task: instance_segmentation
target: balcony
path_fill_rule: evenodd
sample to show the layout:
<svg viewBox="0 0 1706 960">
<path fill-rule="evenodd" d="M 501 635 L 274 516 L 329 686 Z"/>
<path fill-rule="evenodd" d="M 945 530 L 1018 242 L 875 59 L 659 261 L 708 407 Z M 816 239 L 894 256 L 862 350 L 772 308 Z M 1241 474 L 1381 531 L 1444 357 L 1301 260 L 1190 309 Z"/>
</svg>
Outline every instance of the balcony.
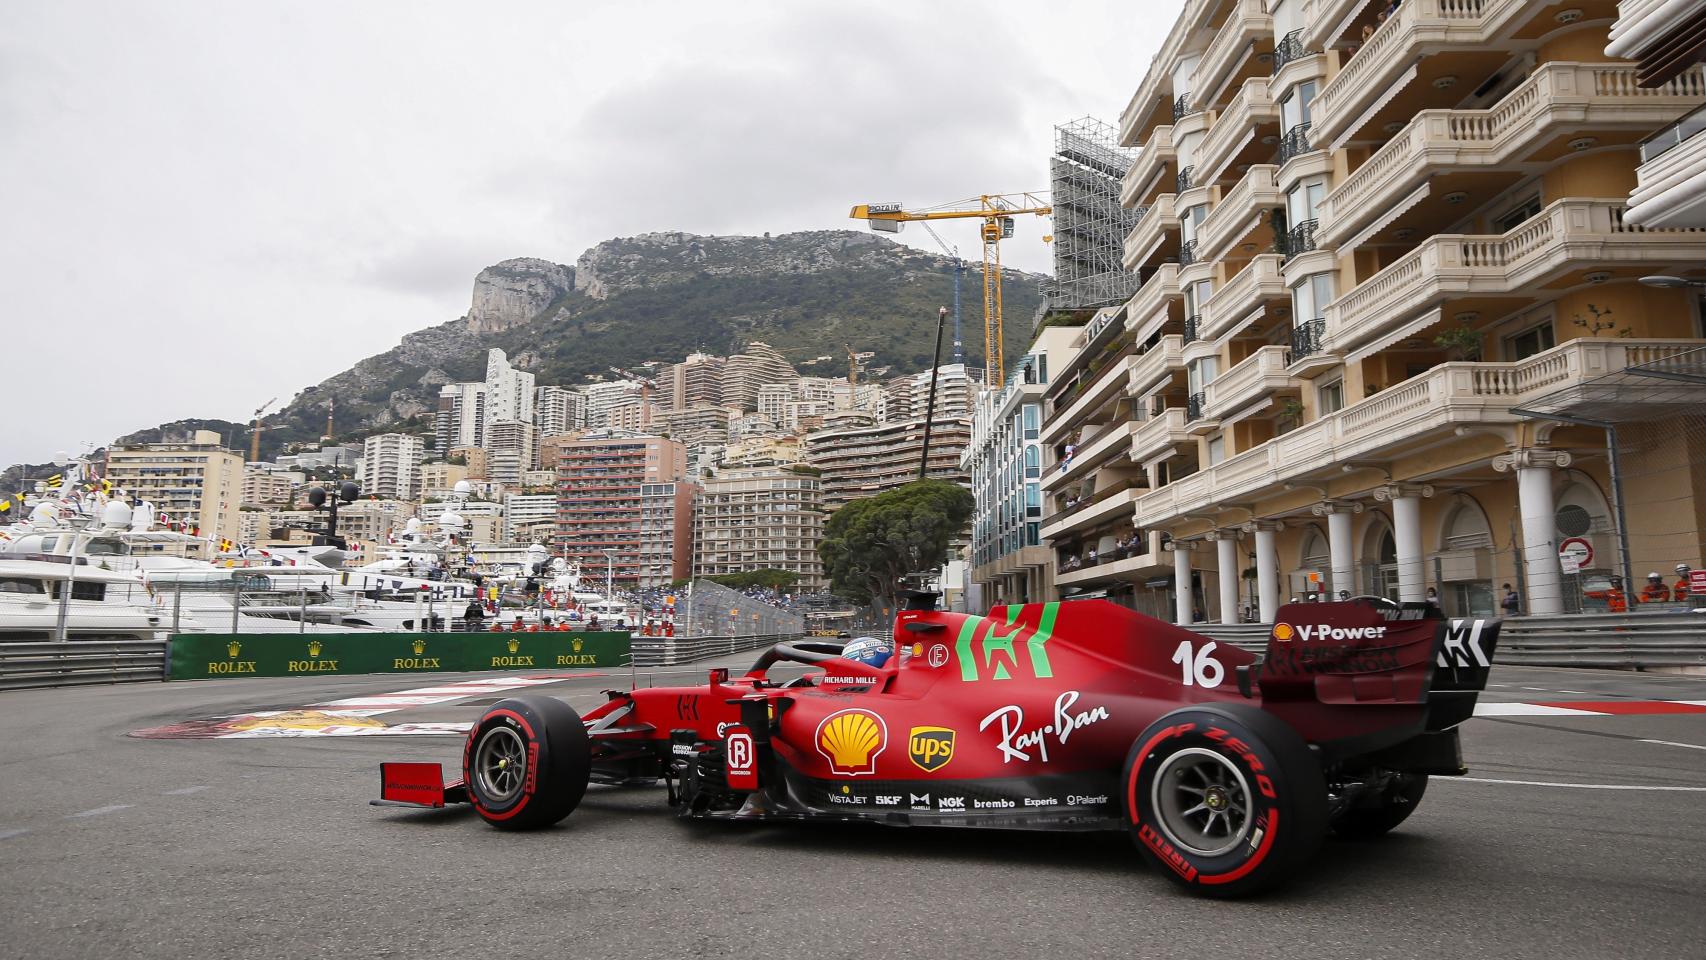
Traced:
<svg viewBox="0 0 1706 960">
<path fill-rule="evenodd" d="M 1134 502 L 1144 489 L 1136 479 L 1117 483 L 1100 491 L 1064 510 L 1057 512 L 1044 520 L 1040 532 L 1044 539 L 1053 540 L 1073 531 L 1101 526 L 1114 519 L 1129 516 Z"/>
<path fill-rule="evenodd" d="M 1205 260 L 1216 261 L 1223 259 L 1231 247 L 1257 229 L 1272 209 L 1284 205 L 1284 195 L 1278 188 L 1276 178 L 1278 170 L 1276 166 L 1265 164 L 1251 167 L 1241 179 L 1214 205 L 1198 228 L 1199 254 Z"/>
<path fill-rule="evenodd" d="M 1337 365 L 1339 358 L 1325 350 L 1325 319 L 1316 318 L 1294 325 L 1291 336 L 1291 348 L 1289 354 L 1289 372 L 1295 377 L 1303 377 Z"/>
<path fill-rule="evenodd" d="M 1520 420 L 1509 411 L 1547 392 L 1640 363 L 1663 359 L 1700 347 L 1700 341 L 1665 340 L 1577 339 L 1516 363 L 1444 363 L 1399 385 L 1169 485 L 1142 494 L 1135 504 L 1135 522 L 1143 527 L 1174 522 L 1186 515 L 1210 512 L 1224 505 L 1249 502 L 1278 491 L 1278 485 L 1336 469 L 1340 463 L 1389 455 L 1430 436 L 1450 437 L 1459 426 L 1490 423 L 1508 424 Z"/>
<path fill-rule="evenodd" d="M 1202 308 L 1202 321 L 1199 331 L 1203 339 L 1216 340 L 1234 329 L 1268 301 L 1288 299 L 1290 294 L 1281 271 L 1282 258 L 1274 253 L 1257 256 L 1206 300 Z"/>
<path fill-rule="evenodd" d="M 1143 144 L 1131 166 L 1122 179 L 1120 201 L 1124 207 L 1137 207 L 1145 198 L 1145 191 L 1166 166 L 1176 161 L 1176 152 L 1173 141 L 1173 126 L 1156 127 L 1147 141 Z"/>
<path fill-rule="evenodd" d="M 1282 254 L 1286 260 L 1317 249 L 1317 241 L 1318 219 L 1311 218 L 1292 226 L 1279 239 Z"/>
<path fill-rule="evenodd" d="M 1208 420 L 1220 420 L 1265 397 L 1280 392 L 1296 392 L 1299 383 L 1287 371 L 1289 348 L 1283 345 L 1269 345 L 1261 348 L 1214 379 L 1204 388 L 1203 417 Z"/>
<path fill-rule="evenodd" d="M 1148 420 L 1140 422 L 1133 433 L 1129 456 L 1132 461 L 1139 464 L 1177 448 L 1181 444 L 1193 439 L 1187 428 L 1186 411 L 1179 408 L 1168 408 Z"/>
<path fill-rule="evenodd" d="M 1276 43 L 1273 53 L 1270 76 L 1277 74 L 1289 63 L 1311 54 L 1303 41 L 1304 29 L 1300 28 L 1290 32 Z"/>
<path fill-rule="evenodd" d="M 1390 211 L 1415 189 L 1441 173 L 1466 170 L 1508 170 L 1534 151 L 1553 145 L 1561 137 L 1611 130 L 1645 131 L 1667 121 L 1706 97 L 1706 80 L 1698 67 L 1659 87 L 1648 89 L 1635 86 L 1635 65 L 1555 62 L 1542 65 L 1492 108 L 1472 110 L 1428 110 L 1418 113 L 1406 126 L 1321 201 L 1322 242 L 1336 245 L 1363 225 Z"/>
<path fill-rule="evenodd" d="M 1559 275 L 1588 266 L 1604 264 L 1633 267 L 1706 259 L 1706 231 L 1649 231 L 1623 223 L 1625 201 L 1564 199 L 1551 204 L 1531 219 L 1502 235 L 1435 235 L 1325 308 L 1327 342 L 1333 351 L 1349 356 L 1359 350 L 1366 353 L 1414 333 L 1417 315 L 1449 298 L 1468 295 L 1505 295 L 1537 286 Z"/>
<path fill-rule="evenodd" d="M 1642 162 L 1637 170 L 1637 186 L 1632 195 L 1627 221 L 1645 226 L 1666 228 L 1706 225 L 1706 211 L 1700 208 L 1706 196 L 1693 187 L 1706 167 L 1706 135 L 1706 107 L 1690 113 L 1644 142 L 1641 151 Z"/>
<path fill-rule="evenodd" d="M 1122 455 L 1129 450 L 1131 437 L 1139 425 L 1135 420 L 1118 419 L 1113 422 L 1094 427 L 1089 436 L 1075 445 L 1071 459 L 1062 461 L 1046 471 L 1039 484 L 1044 491 L 1051 491 L 1065 483 L 1080 479 L 1092 473 L 1110 459 L 1109 454 L 1115 451 Z"/>
<path fill-rule="evenodd" d="M 1181 268 L 1189 266 L 1198 261 L 1197 252 L 1198 240 L 1194 238 L 1181 244 L 1178 256 L 1178 263 Z"/>
<path fill-rule="evenodd" d="M 1193 184 L 1194 166 L 1186 166 L 1179 169 L 1175 177 L 1175 193 L 1183 193 L 1192 188 Z"/>
<path fill-rule="evenodd" d="M 1182 341 L 1187 344 L 1200 340 L 1199 334 L 1201 319 L 1200 314 L 1191 314 L 1184 319 Z"/>
<path fill-rule="evenodd" d="M 1202 182 L 1214 182 L 1220 178 L 1228 164 L 1255 141 L 1262 128 L 1277 126 L 1280 119 L 1279 108 L 1271 96 L 1268 78 L 1255 77 L 1246 80 L 1207 132 L 1197 150 L 1195 167 L 1202 172 Z"/>
<path fill-rule="evenodd" d="M 1179 282 L 1177 265 L 1164 263 L 1155 270 L 1126 304 L 1126 330 L 1133 332 L 1135 342 L 1142 344 L 1166 322 L 1169 316 L 1168 305 L 1183 296 Z"/>
<path fill-rule="evenodd" d="M 1041 436 L 1044 443 L 1059 443 L 1070 431 L 1080 425 L 1088 414 L 1120 394 L 1128 382 L 1129 372 L 1138 359 L 1128 347 L 1099 368 L 1089 371 L 1087 381 L 1063 409 L 1057 406 L 1044 426 Z"/>
<path fill-rule="evenodd" d="M 1176 195 L 1170 193 L 1161 195 L 1146 210 L 1125 240 L 1123 265 L 1127 271 L 1135 272 L 1149 260 L 1161 247 L 1167 231 L 1179 230 L 1179 221 L 1175 208 Z"/>
<path fill-rule="evenodd" d="M 1142 552 L 1112 551 L 1098 557 L 1094 562 L 1081 559 L 1076 564 L 1057 568 L 1055 583 L 1057 587 L 1076 586 L 1089 586 L 1133 579 L 1131 575 L 1141 571 L 1147 571 L 1166 562 L 1151 551 L 1147 543 L 1148 537 L 1145 533 L 1139 540 Z"/>
<path fill-rule="evenodd" d="M 1192 107 L 1191 100 L 1191 95 L 1188 91 L 1178 95 L 1172 106 L 1172 116 L 1175 122 L 1195 112 Z"/>
<path fill-rule="evenodd" d="M 1527 0 L 1405 0 L 1350 58 L 1335 77 L 1323 86 L 1310 106 L 1317 142 L 1326 143 L 1349 131 L 1358 118 L 1369 115 L 1378 102 L 1395 94 L 1394 87 L 1425 53 L 1446 49 L 1484 49 L 1495 36 L 1520 18 L 1534 15 L 1541 9 Z M 1328 31 L 1340 20 L 1308 21 Z M 1311 46 L 1324 47 L 1319 36 L 1305 34 Z M 1319 6 L 1339 6 L 1341 0 L 1327 0 Z"/>
<path fill-rule="evenodd" d="M 1187 399 L 1186 416 L 1187 424 L 1194 426 L 1204 418 L 1205 391 L 1198 391 L 1190 394 Z"/>
<path fill-rule="evenodd" d="M 1170 335 L 1161 338 L 1158 344 L 1136 358 L 1128 376 L 1127 389 L 1131 396 L 1140 397 L 1148 393 L 1151 389 L 1177 373 L 1185 370 L 1185 362 L 1183 358 L 1183 339 L 1177 335 Z"/>
<path fill-rule="evenodd" d="M 1238 0 L 1226 19 L 1214 33 L 1193 73 L 1193 86 L 1199 90 L 1211 92 L 1218 90 L 1226 78 L 1236 74 L 1246 61 L 1270 42 L 1273 35 L 1273 22 L 1262 0 Z"/>
<path fill-rule="evenodd" d="M 1310 130 L 1312 126 L 1311 122 L 1306 121 L 1289 128 L 1280 139 L 1278 154 L 1278 164 L 1282 166 L 1291 159 L 1311 150 Z"/>
</svg>

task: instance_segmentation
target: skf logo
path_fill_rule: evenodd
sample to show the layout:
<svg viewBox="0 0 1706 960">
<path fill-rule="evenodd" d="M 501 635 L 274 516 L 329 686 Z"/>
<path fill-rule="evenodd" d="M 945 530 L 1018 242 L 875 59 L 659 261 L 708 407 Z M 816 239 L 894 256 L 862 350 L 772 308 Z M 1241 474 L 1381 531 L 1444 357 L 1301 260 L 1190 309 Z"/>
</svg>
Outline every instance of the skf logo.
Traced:
<svg viewBox="0 0 1706 960">
<path fill-rule="evenodd" d="M 518 653 L 520 644 L 519 639 L 511 637 L 507 643 L 508 652 L 512 654 Z"/>
<path fill-rule="evenodd" d="M 843 776 L 873 775 L 877 757 L 886 746 L 886 726 L 880 717 L 870 711 L 855 709 L 841 711 L 826 717 L 819 725 L 816 735 L 817 750 L 828 760 L 832 773 Z"/>
<path fill-rule="evenodd" d="M 914 765 L 927 772 L 933 772 L 948 764 L 953 757 L 955 741 L 955 731 L 943 727 L 923 726 L 911 728 L 909 739 L 909 758 Z"/>
</svg>

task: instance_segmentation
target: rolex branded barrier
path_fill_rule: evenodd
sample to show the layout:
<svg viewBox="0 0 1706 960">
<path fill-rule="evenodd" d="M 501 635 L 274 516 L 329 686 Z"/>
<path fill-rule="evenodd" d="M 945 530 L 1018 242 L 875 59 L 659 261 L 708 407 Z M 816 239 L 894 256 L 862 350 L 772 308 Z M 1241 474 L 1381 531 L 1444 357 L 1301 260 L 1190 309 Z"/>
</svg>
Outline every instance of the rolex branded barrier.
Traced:
<svg viewBox="0 0 1706 960">
<path fill-rule="evenodd" d="M 632 636 L 626 631 L 571 632 L 543 631 L 535 632 L 445 633 L 249 634 L 177 634 L 172 637 L 167 664 L 167 679 L 210 679 L 249 676 L 277 677 L 316 674 L 428 673 L 445 672 L 543 670 L 628 667 Z"/>
</svg>

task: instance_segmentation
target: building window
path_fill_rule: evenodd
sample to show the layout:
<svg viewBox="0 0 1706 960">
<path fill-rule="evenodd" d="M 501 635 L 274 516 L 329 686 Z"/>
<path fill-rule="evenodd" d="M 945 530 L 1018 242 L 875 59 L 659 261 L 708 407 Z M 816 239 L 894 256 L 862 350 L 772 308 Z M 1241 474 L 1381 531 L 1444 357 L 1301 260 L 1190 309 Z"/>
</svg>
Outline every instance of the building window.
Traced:
<svg viewBox="0 0 1706 960">
<path fill-rule="evenodd" d="M 1212 437 L 1208 443 L 1208 464 L 1212 466 L 1221 463 L 1225 458 L 1225 438 L 1223 434 Z"/>
<path fill-rule="evenodd" d="M 1552 323 L 1548 321 L 1517 334 L 1505 338 L 1505 353 L 1509 360 L 1515 361 L 1527 358 L 1555 346 L 1555 337 Z"/>
<path fill-rule="evenodd" d="M 1342 377 L 1323 384 L 1317 388 L 1317 406 L 1319 415 L 1324 416 L 1337 412 L 1344 407 L 1344 389 Z"/>
<path fill-rule="evenodd" d="M 1028 440 L 1034 440 L 1038 438 L 1040 426 L 1040 409 L 1038 405 L 1030 404 L 1023 407 L 1024 438 Z"/>
<path fill-rule="evenodd" d="M 1292 287 L 1293 311 L 1294 323 L 1303 323 L 1324 317 L 1324 308 L 1333 298 L 1333 277 L 1331 273 L 1318 273 L 1302 279 Z"/>
<path fill-rule="evenodd" d="M 1040 478 L 1040 449 L 1035 446 L 1026 446 L 1025 451 L 1025 478 L 1030 479 Z"/>
<path fill-rule="evenodd" d="M 1542 208 L 1540 194 L 1536 192 L 1508 211 L 1494 218 L 1493 223 L 1496 233 L 1504 233 L 1514 229 L 1524 222 L 1539 214 Z"/>
<path fill-rule="evenodd" d="M 1299 183 L 1286 192 L 1286 210 L 1288 224 L 1293 227 L 1318 217 L 1316 211 L 1325 191 L 1325 178 L 1316 178 Z"/>
<path fill-rule="evenodd" d="M 1285 94 L 1280 103 L 1282 126 L 1288 132 L 1302 124 L 1310 122 L 1310 105 L 1315 95 L 1317 87 L 1316 81 L 1310 80 L 1298 84 Z"/>
</svg>

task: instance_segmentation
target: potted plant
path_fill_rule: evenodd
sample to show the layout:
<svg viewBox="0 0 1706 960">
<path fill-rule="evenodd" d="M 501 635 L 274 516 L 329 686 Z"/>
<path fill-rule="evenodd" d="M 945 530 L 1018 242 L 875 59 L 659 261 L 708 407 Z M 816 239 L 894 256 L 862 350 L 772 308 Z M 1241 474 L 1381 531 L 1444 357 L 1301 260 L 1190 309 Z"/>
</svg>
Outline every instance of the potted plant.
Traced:
<svg viewBox="0 0 1706 960">
<path fill-rule="evenodd" d="M 1434 338 L 1435 345 L 1448 351 L 1453 360 L 1476 361 L 1480 359 L 1482 340 L 1482 335 L 1465 324 L 1445 331 Z"/>
<path fill-rule="evenodd" d="M 1299 398 L 1291 398 L 1284 401 L 1278 412 L 1278 418 L 1284 424 L 1296 426 L 1301 424 L 1304 413 L 1304 406 Z"/>
</svg>

